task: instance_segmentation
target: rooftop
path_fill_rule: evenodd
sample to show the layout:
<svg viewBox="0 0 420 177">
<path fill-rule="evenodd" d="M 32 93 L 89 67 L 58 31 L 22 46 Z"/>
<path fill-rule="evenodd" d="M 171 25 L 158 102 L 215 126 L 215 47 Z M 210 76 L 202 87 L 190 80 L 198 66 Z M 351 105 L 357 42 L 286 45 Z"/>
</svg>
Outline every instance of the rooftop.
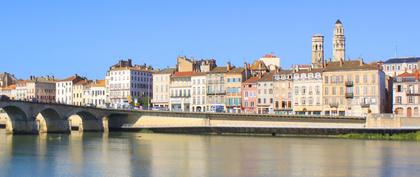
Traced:
<svg viewBox="0 0 420 177">
<path fill-rule="evenodd" d="M 258 81 L 259 82 L 266 82 L 273 81 L 273 78 L 274 72 L 267 72 L 269 73 L 265 73 Z"/>
<path fill-rule="evenodd" d="M 336 71 L 355 70 L 378 70 L 379 68 L 376 64 L 376 63 L 371 64 L 367 64 L 365 63 L 361 60 L 350 60 L 348 61 L 338 61 L 328 62 L 326 66 L 324 71 Z"/>
<path fill-rule="evenodd" d="M 419 61 L 420 61 L 420 57 L 400 57 L 396 58 L 391 58 L 385 61 L 384 63 L 386 64 L 401 63 L 415 63 Z"/>
</svg>

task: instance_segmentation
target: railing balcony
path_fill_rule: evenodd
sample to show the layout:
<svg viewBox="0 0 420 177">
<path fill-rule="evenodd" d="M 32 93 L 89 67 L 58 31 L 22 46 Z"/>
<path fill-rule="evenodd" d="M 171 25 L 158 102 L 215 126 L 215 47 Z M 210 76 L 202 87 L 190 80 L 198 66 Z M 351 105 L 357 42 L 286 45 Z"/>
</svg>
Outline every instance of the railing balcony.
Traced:
<svg viewBox="0 0 420 177">
<path fill-rule="evenodd" d="M 413 91 L 409 90 L 407 90 L 406 93 L 407 96 L 420 96 L 420 93 L 417 93 Z"/>
<path fill-rule="evenodd" d="M 370 103 L 361 103 L 361 107 L 364 108 L 369 108 L 370 107 Z"/>
<path fill-rule="evenodd" d="M 336 103 L 329 103 L 329 105 L 331 108 L 335 108 L 333 107 L 338 108 L 338 105 L 340 104 Z"/>
<path fill-rule="evenodd" d="M 347 87 L 352 87 L 353 85 L 353 81 L 346 81 L 345 84 Z"/>
<path fill-rule="evenodd" d="M 345 96 L 347 98 L 353 98 L 354 96 L 354 94 L 352 93 L 346 93 Z"/>
</svg>

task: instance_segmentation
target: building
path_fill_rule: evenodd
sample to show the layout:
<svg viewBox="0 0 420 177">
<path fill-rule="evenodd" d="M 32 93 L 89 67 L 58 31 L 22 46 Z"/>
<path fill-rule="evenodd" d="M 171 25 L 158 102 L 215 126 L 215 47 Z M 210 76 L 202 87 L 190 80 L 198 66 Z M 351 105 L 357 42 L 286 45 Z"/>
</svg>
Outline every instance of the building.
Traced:
<svg viewBox="0 0 420 177">
<path fill-rule="evenodd" d="M 170 90 L 170 94 L 169 105 L 170 111 L 178 111 L 187 112 L 191 111 L 191 77 L 193 73 L 194 72 L 175 72 L 172 76 L 171 78 L 169 90 Z"/>
<path fill-rule="evenodd" d="M 4 95 L 8 97 L 13 100 L 17 99 L 16 98 L 16 84 L 14 84 L 4 87 L 0 87 L 0 95 Z"/>
<path fill-rule="evenodd" d="M 397 76 L 406 72 L 408 73 L 412 73 L 414 71 L 418 69 L 419 64 L 418 64 L 420 61 L 420 57 L 400 57 L 398 58 L 392 58 L 385 61 L 382 65 L 384 71 L 386 75 L 393 77 Z"/>
<path fill-rule="evenodd" d="M 257 105 L 256 107 L 257 99 L 257 83 L 260 78 L 261 77 L 255 76 L 243 81 L 242 83 L 242 87 L 241 91 L 242 95 L 242 112 L 247 113 L 257 113 Z"/>
<path fill-rule="evenodd" d="M 206 75 L 207 81 L 207 92 L 206 90 L 207 97 L 206 99 L 207 103 L 206 110 L 214 110 L 211 108 L 218 107 L 223 107 L 225 111 L 226 109 L 226 104 L 225 98 L 226 98 L 225 77 L 226 73 L 230 70 L 230 66 L 227 66 L 223 67 L 217 67 L 213 68 L 209 73 L 208 71 Z"/>
<path fill-rule="evenodd" d="M 85 100 L 85 96 L 84 93 L 91 81 L 87 80 L 88 79 L 84 79 L 82 80 L 76 81 L 73 85 L 73 95 L 72 104 L 74 105 L 81 106 L 85 106 L 87 105 Z"/>
<path fill-rule="evenodd" d="M 206 77 L 206 72 L 194 72 L 196 73 L 192 73 L 191 78 L 191 94 L 192 99 L 191 97 L 192 102 L 191 103 L 192 111 L 195 112 L 205 112 L 209 110 L 206 110 L 206 90 L 207 86 Z"/>
<path fill-rule="evenodd" d="M 293 88 L 294 86 L 293 93 L 293 113 L 300 115 L 321 115 L 323 110 L 322 101 L 322 68 L 317 69 L 313 69 L 309 68 L 310 69 L 298 69 L 294 71 L 293 76 Z"/>
<path fill-rule="evenodd" d="M 262 60 L 257 60 L 248 68 L 250 68 L 250 72 L 252 76 L 255 76 L 262 75 L 267 72 L 269 72 L 269 68 L 266 65 Z"/>
<path fill-rule="evenodd" d="M 267 54 L 265 55 L 261 58 L 259 60 L 264 62 L 265 66 L 271 71 L 274 71 L 281 68 L 280 62 L 280 58 L 279 58 L 273 54 Z"/>
<path fill-rule="evenodd" d="M 411 73 L 406 72 L 399 75 L 394 78 L 394 82 L 393 95 L 394 95 L 393 106 L 394 114 L 403 117 L 420 117 L 419 111 L 420 103 L 420 71 L 416 71 Z"/>
<path fill-rule="evenodd" d="M 27 96 L 28 95 L 27 92 L 28 91 L 27 86 L 27 81 L 25 80 L 19 80 L 17 81 L 16 82 L 16 100 L 26 101 L 30 101 L 29 100 Z"/>
<path fill-rule="evenodd" d="M 169 86 L 170 88 L 171 79 L 171 75 L 177 70 L 174 68 L 167 68 L 153 73 L 153 97 L 152 101 L 151 101 L 154 107 L 158 107 L 161 109 L 165 110 L 169 110 L 170 91 Z"/>
<path fill-rule="evenodd" d="M 55 100 L 57 103 L 66 104 L 73 104 L 73 88 L 74 84 L 82 80 L 86 80 L 87 79 L 76 74 L 73 76 L 71 76 L 65 79 L 57 81 L 56 84 L 56 93 Z"/>
<path fill-rule="evenodd" d="M 90 106 L 104 108 L 108 107 L 108 105 L 106 103 L 106 85 L 105 80 L 95 80 L 97 81 L 89 82 L 88 83 L 85 88 L 83 94 L 83 104 L 87 106 Z"/>
<path fill-rule="evenodd" d="M 341 61 L 331 62 L 327 63 L 323 73 L 323 78 L 324 114 L 327 115 L 354 116 L 363 116 L 369 113 L 384 113 L 386 105 L 385 84 L 385 74 L 380 67 L 375 64 L 367 64 L 360 60 Z"/>
<path fill-rule="evenodd" d="M 274 73 L 272 72 L 268 72 L 261 76 L 261 77 L 257 82 L 257 113 L 260 114 L 270 114 L 274 113 L 274 108 L 273 103 L 274 105 L 274 101 L 273 88 L 274 90 L 273 77 Z"/>
<path fill-rule="evenodd" d="M 116 64 L 110 67 L 106 75 L 106 83 L 108 100 L 107 101 L 111 106 L 117 108 L 126 107 L 130 104 L 136 105 L 142 103 L 144 107 L 150 106 L 149 99 L 153 97 L 153 77 L 152 75 L 154 72 L 152 67 L 145 64 L 143 65 L 133 65 L 131 59 L 126 60 L 121 60 Z"/>
<path fill-rule="evenodd" d="M 274 104 L 274 112 L 277 114 L 292 114 L 293 112 L 293 103 L 292 105 L 293 99 L 293 70 L 281 70 L 276 72 L 275 72 L 273 76 L 273 84 L 274 90 L 273 88 Z"/>
<path fill-rule="evenodd" d="M 245 78 L 245 74 L 246 74 L 245 68 L 237 67 L 239 68 L 228 68 L 229 71 L 225 74 L 225 78 L 226 98 L 226 111 L 230 113 L 241 113 L 242 105 L 242 97 L 241 93 L 242 83 Z M 231 67 L 229 63 L 227 67 Z"/>
<path fill-rule="evenodd" d="M 312 37 L 312 67 L 315 68 L 323 68 L 324 66 L 324 36 L 320 35 L 321 34 L 317 34 Z"/>
<path fill-rule="evenodd" d="M 16 84 L 17 78 L 16 80 L 15 76 L 9 73 L 5 72 L 0 72 L 0 87 L 6 87 L 13 84 Z"/>
<path fill-rule="evenodd" d="M 337 20 L 335 24 L 335 27 L 333 33 L 334 33 L 333 40 L 333 61 L 336 61 L 345 60 L 345 43 L 344 28 L 341 21 L 339 20 Z"/>
<path fill-rule="evenodd" d="M 196 60 L 185 57 L 187 56 L 177 57 L 177 64 L 176 69 L 177 67 L 177 72 L 208 72 L 218 65 L 216 65 L 216 60 L 212 59 L 206 59 Z"/>
<path fill-rule="evenodd" d="M 41 77 L 30 76 L 30 79 L 26 81 L 26 90 L 27 88 L 26 95 L 26 100 L 29 100 L 39 102 L 51 103 L 55 102 L 56 90 L 56 81 L 54 77 L 53 76 L 49 76 Z"/>
</svg>

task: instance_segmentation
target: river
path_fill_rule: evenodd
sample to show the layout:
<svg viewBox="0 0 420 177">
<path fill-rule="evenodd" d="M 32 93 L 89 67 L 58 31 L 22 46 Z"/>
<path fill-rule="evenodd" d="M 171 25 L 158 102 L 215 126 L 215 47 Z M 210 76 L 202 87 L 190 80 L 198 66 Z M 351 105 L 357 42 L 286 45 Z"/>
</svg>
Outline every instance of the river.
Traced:
<svg viewBox="0 0 420 177">
<path fill-rule="evenodd" d="M 390 141 L 356 140 L 325 138 L 275 137 L 198 135 L 160 134 L 125 133 L 118 132 L 112 133 L 82 133 L 74 132 L 70 135 L 58 134 L 24 135 L 13 135 L 5 134 L 3 129 L 0 129 L 0 176 L 155 176 L 162 177 L 173 176 L 186 177 L 191 176 L 216 177 L 227 176 L 232 177 L 239 176 L 243 177 L 252 176 L 383 176 L 420 176 L 420 143 L 411 141 Z"/>
</svg>

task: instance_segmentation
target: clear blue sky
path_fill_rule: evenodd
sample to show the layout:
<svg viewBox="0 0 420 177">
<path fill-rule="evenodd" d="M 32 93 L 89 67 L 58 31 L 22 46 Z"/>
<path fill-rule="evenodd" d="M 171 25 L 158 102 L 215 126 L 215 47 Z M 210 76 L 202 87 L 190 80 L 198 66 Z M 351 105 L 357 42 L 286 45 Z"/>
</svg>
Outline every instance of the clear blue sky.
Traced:
<svg viewBox="0 0 420 177">
<path fill-rule="evenodd" d="M 131 58 L 138 64 L 147 63 L 159 68 L 175 65 L 177 55 L 185 55 L 200 58 L 214 57 L 221 66 L 228 61 L 241 66 L 245 60 L 250 62 L 266 53 L 273 52 L 281 58 L 282 66 L 286 68 L 295 63 L 311 63 L 311 36 L 318 32 L 325 36 L 326 59 L 331 57 L 332 32 L 336 19 L 341 19 L 345 27 L 347 56 L 351 58 L 363 57 L 366 61 L 383 60 L 393 56 L 398 45 L 398 56 L 409 56 L 420 55 L 420 1 L 328 1 L 304 1 L 300 0 L 288 1 L 269 0 L 249 1 L 222 0 L 200 1 L 121 0 L 123 1 L 100 0 L 44 1 L 40 0 L 28 2 L 14 1 L 0 1 L 0 71 L 10 72 L 21 78 L 28 78 L 29 74 L 40 75 L 52 74 L 61 78 L 77 73 L 87 76 L 92 79 L 103 78 L 108 67 L 120 59 Z"/>
</svg>

